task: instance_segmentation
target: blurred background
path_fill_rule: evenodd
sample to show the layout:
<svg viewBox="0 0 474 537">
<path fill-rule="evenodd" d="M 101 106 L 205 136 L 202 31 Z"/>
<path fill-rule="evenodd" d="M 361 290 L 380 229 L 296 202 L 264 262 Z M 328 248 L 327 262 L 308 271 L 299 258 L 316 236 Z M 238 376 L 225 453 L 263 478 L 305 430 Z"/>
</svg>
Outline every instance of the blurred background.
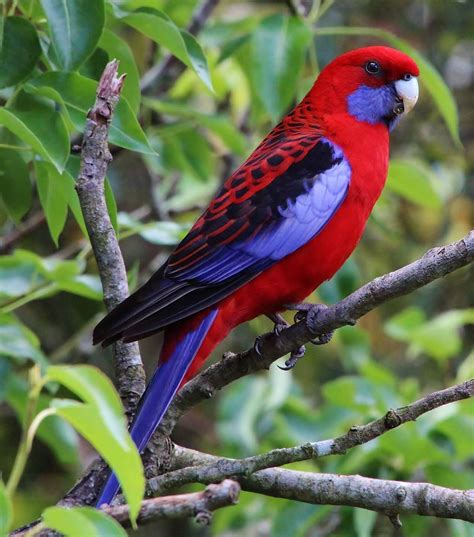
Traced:
<svg viewBox="0 0 474 537">
<path fill-rule="evenodd" d="M 435 77 L 422 77 L 419 105 L 392 134 L 390 178 L 358 249 L 333 280 L 323 285 L 309 300 L 333 304 L 372 278 L 413 261 L 428 249 L 460 238 L 473 227 L 474 163 L 474 2 L 458 0 L 312 0 L 235 2 L 223 0 L 216 5 L 197 37 L 208 59 L 215 94 L 188 68 L 174 82 L 167 79 L 180 62 L 168 62 L 166 74 L 156 83 L 150 82 L 149 70 L 168 54 L 144 33 L 121 22 L 109 5 L 106 26 L 132 50 L 131 62 L 122 62 L 131 94 L 142 78 L 140 122 L 158 156 L 140 154 L 115 147 L 108 177 L 117 207 L 117 225 L 132 289 L 156 270 L 206 205 L 217 188 L 271 128 L 308 90 L 322 66 L 340 53 L 359 46 L 381 44 L 411 47 L 440 73 L 448 88 Z M 474 374 L 472 269 L 463 269 L 410 295 L 388 303 L 367 315 L 357 326 L 339 329 L 331 343 L 323 347 L 308 346 L 306 356 L 290 373 L 275 367 L 229 385 L 217 398 L 194 409 L 181 420 L 172 437 L 176 443 L 218 455 L 242 457 L 281 447 L 334 437 L 355 424 L 363 424 L 426 394 L 469 378 Z M 0 349 L 0 469 L 9 473 L 20 434 L 18 419 L 26 394 L 25 363 L 38 354 L 53 363 L 92 363 L 113 376 L 110 351 L 91 347 L 91 329 L 104 312 L 95 264 L 84 236 L 73 218 L 69 217 L 55 247 L 35 193 L 25 221 L 36 215 L 38 222 L 26 233 L 11 241 L 23 224 L 15 225 L 4 208 L 0 208 L 2 247 L 0 262 L 0 303 L 15 320 L 4 324 L 4 345 Z M 439 409 L 342 456 L 291 465 L 298 469 L 433 483 L 462 489 L 474 487 L 474 402 L 466 401 Z M 239 505 L 215 512 L 211 527 L 199 528 L 193 521 L 179 520 L 141 529 L 138 535 L 243 536 L 426 536 L 467 537 L 474 534 L 468 523 L 403 515 L 403 528 L 397 534 L 386 517 L 358 509 L 308 505 L 242 493 Z M 43 425 L 15 502 L 16 524 L 27 523 L 64 495 L 94 456 L 93 450 L 64 423 L 50 421 Z M 74 260 L 82 266 L 80 283 L 39 293 L 33 284 L 25 289 L 28 261 L 20 249 L 35 254 L 38 259 Z M 235 330 L 213 355 L 217 360 L 224 350 L 240 351 L 249 348 L 257 335 L 272 329 L 268 320 L 260 318 Z M 199 3 L 194 0 L 127 3 L 161 9 L 180 27 L 186 27 Z M 100 45 L 80 71 L 86 76 L 97 79 L 110 54 Z M 155 336 L 140 343 L 148 372 L 154 370 L 161 340 Z M 453 100 L 459 112 L 459 130 Z"/>
</svg>

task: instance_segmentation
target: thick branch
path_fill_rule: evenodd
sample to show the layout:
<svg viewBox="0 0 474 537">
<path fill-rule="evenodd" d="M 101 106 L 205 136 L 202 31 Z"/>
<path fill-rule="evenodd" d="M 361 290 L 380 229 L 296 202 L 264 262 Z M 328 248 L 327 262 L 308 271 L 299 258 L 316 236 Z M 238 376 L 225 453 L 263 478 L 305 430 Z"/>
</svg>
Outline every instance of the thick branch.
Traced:
<svg viewBox="0 0 474 537">
<path fill-rule="evenodd" d="M 395 271 L 375 279 L 362 287 L 338 303 L 322 311 L 317 315 L 308 315 L 307 319 L 283 330 L 279 336 L 275 334 L 266 334 L 261 340 L 259 347 L 261 356 L 253 348 L 240 354 L 226 353 L 220 362 L 213 365 L 185 385 L 176 397 L 166 415 L 159 430 L 159 435 L 169 435 L 178 419 L 189 409 L 201 401 L 213 396 L 215 392 L 237 379 L 256 371 L 267 369 L 276 360 L 308 342 L 316 336 L 326 333 L 348 324 L 352 324 L 365 314 L 389 300 L 407 294 L 472 262 L 474 258 L 474 230 L 465 237 L 448 245 L 430 250 L 420 259 Z"/>
<path fill-rule="evenodd" d="M 114 60 L 106 66 L 98 86 L 96 102 L 88 114 L 82 145 L 80 173 L 76 185 L 81 207 L 98 267 L 104 293 L 104 301 L 109 312 L 129 295 L 125 265 L 107 209 L 104 193 L 104 181 L 108 165 L 111 159 L 107 141 L 110 122 L 119 99 L 125 75 L 117 78 L 118 62 Z M 114 348 L 116 379 L 119 392 L 128 416 L 132 414 L 145 387 L 145 375 L 137 343 L 125 344 L 118 342 Z"/>
<path fill-rule="evenodd" d="M 359 445 L 364 444 L 409 421 L 414 421 L 423 414 L 444 405 L 474 396 L 474 378 L 463 383 L 440 391 L 434 392 L 411 404 L 396 410 L 391 409 L 382 417 L 363 426 L 354 426 L 345 434 L 333 439 L 307 443 L 296 447 L 276 449 L 266 453 L 239 460 L 222 458 L 213 458 L 210 464 L 206 458 L 200 458 L 198 452 L 193 452 L 193 458 L 185 463 L 185 467 L 154 478 L 149 480 L 148 484 L 152 494 L 159 494 L 168 489 L 195 482 L 207 484 L 220 481 L 228 477 L 247 476 L 260 470 L 305 460 L 319 458 L 327 456 L 344 454 L 347 450 Z M 176 447 L 175 455 L 179 460 L 181 455 L 180 467 L 189 455 L 183 454 L 183 448 Z"/>
<path fill-rule="evenodd" d="M 384 513 L 392 517 L 398 514 L 414 514 L 457 519 L 474 522 L 474 490 L 463 491 L 422 483 L 403 482 L 368 478 L 356 475 L 348 476 L 329 474 L 321 474 L 272 468 L 255 473 L 250 477 L 239 480 L 243 489 L 249 491 L 281 498 L 315 504 L 353 506 Z"/>
<path fill-rule="evenodd" d="M 220 483 L 207 486 L 205 490 L 201 492 L 170 496 L 144 500 L 137 521 L 139 525 L 154 521 L 161 518 L 172 518 L 195 517 L 197 522 L 203 524 L 209 524 L 212 515 L 211 511 L 237 503 L 240 491 L 240 486 L 236 481 L 226 480 Z M 125 526 L 130 526 L 128 505 L 121 505 L 105 508 L 104 511 Z"/>
</svg>

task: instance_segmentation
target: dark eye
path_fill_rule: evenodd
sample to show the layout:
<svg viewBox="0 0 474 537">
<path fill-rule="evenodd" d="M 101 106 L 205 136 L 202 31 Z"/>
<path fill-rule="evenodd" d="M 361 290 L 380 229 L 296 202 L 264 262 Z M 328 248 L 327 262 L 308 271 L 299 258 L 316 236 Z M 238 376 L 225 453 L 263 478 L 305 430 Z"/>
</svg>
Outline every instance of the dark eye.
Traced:
<svg viewBox="0 0 474 537">
<path fill-rule="evenodd" d="M 403 75 L 403 80 L 406 81 L 410 81 L 412 79 L 412 75 L 408 73 L 407 73 Z"/>
<path fill-rule="evenodd" d="M 377 74 L 380 72 L 380 68 L 379 64 L 375 61 L 370 61 L 365 65 L 365 69 L 367 73 L 372 74 Z"/>
</svg>

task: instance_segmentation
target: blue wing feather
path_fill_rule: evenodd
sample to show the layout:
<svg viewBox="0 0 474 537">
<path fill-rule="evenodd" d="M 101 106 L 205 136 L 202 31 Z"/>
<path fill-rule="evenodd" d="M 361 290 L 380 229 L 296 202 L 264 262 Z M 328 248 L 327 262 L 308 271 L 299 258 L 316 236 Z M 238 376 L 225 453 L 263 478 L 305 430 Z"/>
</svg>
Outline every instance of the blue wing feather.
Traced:
<svg viewBox="0 0 474 537">
<path fill-rule="evenodd" d="M 186 278 L 208 285 L 220 283 L 246 270 L 250 269 L 258 263 L 260 267 L 263 260 L 267 260 L 269 266 L 297 250 L 318 234 L 329 221 L 345 198 L 350 183 L 351 171 L 349 163 L 342 155 L 342 151 L 332 144 L 334 157 L 333 165 L 324 172 L 304 178 L 304 190 L 293 199 L 287 197 L 285 206 L 278 206 L 279 217 L 275 218 L 252 237 L 229 244 L 225 244 L 215 248 L 211 255 L 205 257 L 191 267 L 178 273 L 180 279 Z"/>
<path fill-rule="evenodd" d="M 218 195 L 210 207 L 156 275 L 144 286 L 115 309 L 96 328 L 93 341 L 108 344 L 120 338 L 130 342 L 148 336 L 171 324 L 212 306 L 277 262 L 302 247 L 322 230 L 343 202 L 350 184 L 351 168 L 341 149 L 327 139 L 319 138 L 304 146 L 307 153 L 273 178 L 265 187 L 253 192 L 252 196 L 223 206 L 220 202 L 223 194 Z M 226 195 L 232 191 L 232 180 L 228 180 Z M 271 153 L 264 158 L 270 161 Z"/>
</svg>

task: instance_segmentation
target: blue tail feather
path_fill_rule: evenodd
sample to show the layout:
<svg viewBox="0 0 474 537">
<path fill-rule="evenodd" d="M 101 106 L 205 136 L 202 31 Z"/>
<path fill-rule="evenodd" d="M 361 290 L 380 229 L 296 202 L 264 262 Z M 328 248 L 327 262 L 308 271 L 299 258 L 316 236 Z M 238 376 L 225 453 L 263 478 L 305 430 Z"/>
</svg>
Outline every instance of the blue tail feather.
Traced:
<svg viewBox="0 0 474 537">
<path fill-rule="evenodd" d="M 217 314 L 216 308 L 207 315 L 195 329 L 187 333 L 182 340 L 178 342 L 172 354 L 164 363 L 159 365 L 152 377 L 140 402 L 137 413 L 130 428 L 130 434 L 140 452 L 144 450 L 150 438 L 162 419 L 182 381 L 212 324 Z M 105 504 L 110 504 L 119 490 L 119 484 L 115 474 L 110 473 L 96 502 L 96 507 Z"/>
</svg>

